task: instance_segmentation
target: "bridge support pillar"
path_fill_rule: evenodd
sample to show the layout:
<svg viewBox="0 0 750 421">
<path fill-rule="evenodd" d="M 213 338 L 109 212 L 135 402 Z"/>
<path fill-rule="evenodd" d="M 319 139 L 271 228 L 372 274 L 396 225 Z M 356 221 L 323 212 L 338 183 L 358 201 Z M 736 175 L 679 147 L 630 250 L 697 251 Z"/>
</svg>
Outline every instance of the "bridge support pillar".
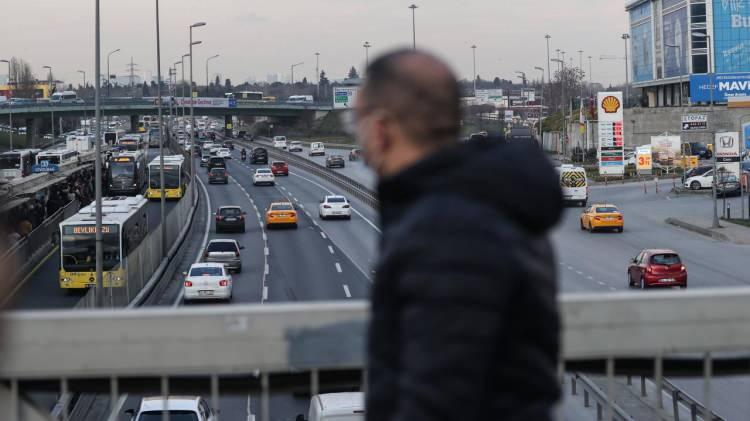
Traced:
<svg viewBox="0 0 750 421">
<path fill-rule="evenodd" d="M 130 118 L 130 128 L 131 132 L 137 132 L 139 119 L 139 115 L 131 115 Z"/>
<path fill-rule="evenodd" d="M 35 142 L 39 137 L 39 132 L 40 120 L 37 118 L 25 118 L 26 134 L 26 142 L 27 148 L 32 148 L 36 146 Z"/>
<path fill-rule="evenodd" d="M 225 115 L 224 117 L 225 121 L 224 128 L 225 134 L 224 134 L 226 138 L 230 138 L 232 137 L 233 125 L 232 115 Z"/>
</svg>

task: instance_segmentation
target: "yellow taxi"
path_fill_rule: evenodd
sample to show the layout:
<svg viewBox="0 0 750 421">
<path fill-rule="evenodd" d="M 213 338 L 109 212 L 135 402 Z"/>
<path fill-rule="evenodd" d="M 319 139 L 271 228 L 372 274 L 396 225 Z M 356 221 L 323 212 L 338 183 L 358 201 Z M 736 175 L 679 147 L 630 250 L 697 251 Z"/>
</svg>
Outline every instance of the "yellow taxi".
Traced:
<svg viewBox="0 0 750 421">
<path fill-rule="evenodd" d="M 584 210 L 580 216 L 580 229 L 592 232 L 599 230 L 613 230 L 622 233 L 624 229 L 624 219 L 621 211 L 615 206 L 611 204 L 592 204 Z"/>
<path fill-rule="evenodd" d="M 270 205 L 266 213 L 266 227 L 270 228 L 278 226 L 291 226 L 296 229 L 298 221 L 297 213 L 293 205 L 289 202 L 272 202 Z"/>
</svg>

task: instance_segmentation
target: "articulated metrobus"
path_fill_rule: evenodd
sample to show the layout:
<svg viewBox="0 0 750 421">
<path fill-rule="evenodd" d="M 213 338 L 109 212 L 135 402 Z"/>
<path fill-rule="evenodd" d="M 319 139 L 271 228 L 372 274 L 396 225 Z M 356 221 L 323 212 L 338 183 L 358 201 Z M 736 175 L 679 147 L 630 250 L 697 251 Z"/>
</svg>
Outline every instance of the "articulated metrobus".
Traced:
<svg viewBox="0 0 750 421">
<path fill-rule="evenodd" d="M 185 164 L 183 155 L 170 155 L 164 157 L 164 187 L 166 199 L 178 199 L 182 198 L 186 190 L 187 178 L 185 171 Z M 160 161 L 160 157 L 156 156 L 148 165 L 148 172 L 149 182 L 146 196 L 150 199 L 161 199 L 161 191 L 160 172 L 161 166 Z"/>
<path fill-rule="evenodd" d="M 103 287 L 122 287 L 126 283 L 127 255 L 137 248 L 148 234 L 147 200 L 141 196 L 134 197 L 116 197 L 104 198 L 102 202 L 103 266 Z M 95 205 L 94 202 L 60 224 L 60 259 L 59 286 L 64 289 L 78 289 L 96 286 L 96 228 Z"/>
<path fill-rule="evenodd" d="M 125 149 L 127 151 L 135 152 L 143 149 L 144 144 L 142 135 L 138 134 L 128 134 L 121 137 L 118 142 L 118 145 Z"/>
<path fill-rule="evenodd" d="M 135 196 L 141 194 L 146 183 L 146 155 L 142 150 L 131 151 L 116 153 L 107 163 L 107 174 L 108 190 L 110 195 L 118 195 Z"/>
<path fill-rule="evenodd" d="M 61 165 L 72 162 L 76 162 L 78 160 L 79 152 L 73 150 L 65 149 L 54 149 L 40 152 L 36 157 L 36 164 L 39 165 L 43 164 L 45 160 L 48 164 Z"/>
</svg>

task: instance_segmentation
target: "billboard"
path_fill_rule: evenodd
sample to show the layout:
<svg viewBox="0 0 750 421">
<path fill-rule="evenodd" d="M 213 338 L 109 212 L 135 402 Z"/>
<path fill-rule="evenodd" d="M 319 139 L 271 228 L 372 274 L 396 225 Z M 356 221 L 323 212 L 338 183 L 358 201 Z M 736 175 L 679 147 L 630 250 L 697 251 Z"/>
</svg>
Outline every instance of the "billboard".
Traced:
<svg viewBox="0 0 750 421">
<path fill-rule="evenodd" d="M 713 38 L 715 73 L 730 73 L 745 72 L 750 70 L 750 0 L 713 0 L 714 34 Z"/>
<path fill-rule="evenodd" d="M 636 166 L 638 174 L 651 174 L 653 169 L 652 160 L 652 151 L 650 145 L 646 145 L 637 147 L 636 152 Z"/>
<path fill-rule="evenodd" d="M 663 167 L 670 167 L 679 165 L 681 161 L 681 140 L 680 136 L 672 136 L 664 135 L 662 136 L 651 136 L 651 142 L 652 162 Z"/>
<path fill-rule="evenodd" d="M 727 172 L 733 174 L 739 178 L 740 174 L 740 137 L 738 132 L 720 132 L 715 134 L 715 157 L 718 168 L 722 168 Z"/>
<path fill-rule="evenodd" d="M 690 53 L 688 39 L 688 21 L 687 6 L 673 12 L 663 15 L 663 22 L 664 63 L 664 77 L 673 77 L 688 74 L 688 70 L 687 57 Z M 672 45 L 679 48 L 667 47 L 667 45 Z"/>
<path fill-rule="evenodd" d="M 181 98 L 175 98 L 173 99 L 177 106 L 182 106 L 189 107 L 192 101 L 194 108 L 227 108 L 231 107 L 229 99 L 225 98 L 194 97 L 194 98 Z M 236 101 L 233 101 L 233 106 L 236 107 Z"/>
<path fill-rule="evenodd" d="M 711 97 L 711 84 L 710 79 L 713 78 L 713 97 L 715 102 L 727 102 L 729 97 L 741 97 L 750 95 L 750 73 L 741 73 L 737 74 L 716 74 L 711 76 L 704 74 L 690 74 L 690 97 L 692 102 L 709 102 Z"/>
<path fill-rule="evenodd" d="M 649 81 L 654 79 L 653 70 L 653 47 L 651 22 L 649 19 L 647 22 L 631 27 L 631 49 L 633 82 Z"/>
<path fill-rule="evenodd" d="M 484 104 L 499 105 L 503 103 L 503 89 L 477 89 L 475 95 L 477 104 Z"/>
<path fill-rule="evenodd" d="M 682 131 L 698 131 L 707 130 L 708 126 L 708 114 L 683 114 L 682 117 Z"/>
<path fill-rule="evenodd" d="M 333 106 L 334 109 L 346 109 L 354 107 L 359 87 L 353 87 L 337 87 L 333 88 L 333 97 L 334 101 Z"/>
<path fill-rule="evenodd" d="M 599 92 L 597 95 L 597 101 L 599 121 L 598 127 L 599 143 L 598 147 L 599 165 L 599 175 L 624 175 L 624 159 L 623 104 L 623 97 L 622 92 Z"/>
</svg>

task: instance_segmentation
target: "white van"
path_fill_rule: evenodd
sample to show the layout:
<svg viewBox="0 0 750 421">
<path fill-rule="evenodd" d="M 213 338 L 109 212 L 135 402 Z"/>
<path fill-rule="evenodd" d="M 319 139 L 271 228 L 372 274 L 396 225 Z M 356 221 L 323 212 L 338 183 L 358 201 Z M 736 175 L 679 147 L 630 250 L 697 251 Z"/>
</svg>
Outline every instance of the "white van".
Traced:
<svg viewBox="0 0 750 421">
<path fill-rule="evenodd" d="M 321 142 L 312 142 L 310 146 L 309 156 L 325 156 L 325 147 L 323 143 Z"/>
<path fill-rule="evenodd" d="M 365 421 L 364 398 L 363 392 L 346 392 L 344 393 L 331 393 L 312 396 L 308 417 L 306 421 Z M 299 415 L 296 420 L 304 420 L 303 416 Z"/>
<path fill-rule="evenodd" d="M 560 176 L 560 184 L 563 195 L 563 199 L 565 203 L 575 203 L 582 207 L 586 206 L 588 199 L 588 187 L 587 176 L 584 168 L 566 164 L 557 168 Z"/>
<path fill-rule="evenodd" d="M 57 104 L 82 104 L 85 102 L 81 99 L 79 99 L 76 93 L 72 91 L 65 91 L 61 92 L 57 92 L 53 94 L 50 98 L 50 103 Z"/>
<path fill-rule="evenodd" d="M 287 149 L 287 140 L 285 136 L 274 136 L 273 139 L 273 145 L 275 148 L 279 148 L 285 150 Z"/>
</svg>

